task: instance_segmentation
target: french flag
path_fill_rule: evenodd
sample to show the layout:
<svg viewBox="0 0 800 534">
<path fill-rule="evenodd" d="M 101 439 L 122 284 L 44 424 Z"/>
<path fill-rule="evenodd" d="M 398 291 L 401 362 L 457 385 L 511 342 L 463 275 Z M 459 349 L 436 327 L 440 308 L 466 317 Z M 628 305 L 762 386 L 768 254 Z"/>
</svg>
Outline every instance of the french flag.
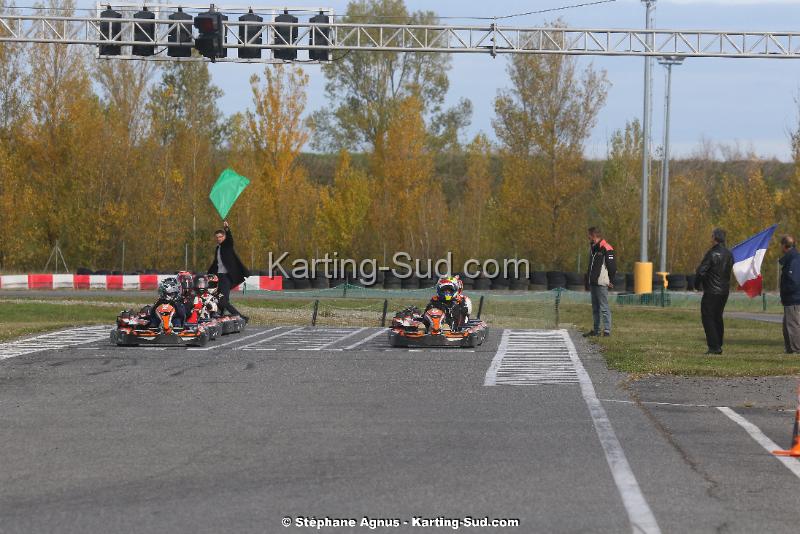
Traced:
<svg viewBox="0 0 800 534">
<path fill-rule="evenodd" d="M 751 299 L 762 293 L 762 283 L 761 266 L 770 241 L 777 225 L 774 225 L 734 246 L 731 250 L 734 259 L 733 272 L 741 288 Z"/>
</svg>

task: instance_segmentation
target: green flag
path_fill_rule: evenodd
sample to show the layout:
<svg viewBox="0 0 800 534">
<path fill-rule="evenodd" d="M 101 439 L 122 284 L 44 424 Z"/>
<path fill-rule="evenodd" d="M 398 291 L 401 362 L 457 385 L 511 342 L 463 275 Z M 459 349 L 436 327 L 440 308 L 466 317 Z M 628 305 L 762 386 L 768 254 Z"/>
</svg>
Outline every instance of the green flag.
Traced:
<svg viewBox="0 0 800 534">
<path fill-rule="evenodd" d="M 250 182 L 247 178 L 238 174 L 232 168 L 226 168 L 220 175 L 218 179 L 212 188 L 209 197 L 212 203 L 215 207 L 222 218 L 225 219 L 234 203 Z"/>
</svg>

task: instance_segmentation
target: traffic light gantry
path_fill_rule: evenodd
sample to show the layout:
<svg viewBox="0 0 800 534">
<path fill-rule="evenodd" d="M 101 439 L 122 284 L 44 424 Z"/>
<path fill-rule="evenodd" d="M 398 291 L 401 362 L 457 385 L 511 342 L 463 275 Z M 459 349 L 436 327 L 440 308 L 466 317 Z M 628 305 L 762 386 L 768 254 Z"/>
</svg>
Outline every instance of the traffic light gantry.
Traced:
<svg viewBox="0 0 800 534">
<path fill-rule="evenodd" d="M 106 3 L 98 7 L 98 56 L 104 58 L 170 60 L 192 60 L 266 62 L 323 62 L 332 60 L 330 24 L 334 13 L 331 8 L 295 8 L 291 11 L 310 15 L 309 21 L 305 24 L 287 8 L 249 8 L 214 6 L 153 4 L 149 6 L 131 3 Z M 301 40 L 306 44 L 308 59 L 298 56 Z M 228 51 L 231 47 L 237 50 L 236 58 L 228 58 Z M 241 13 L 239 17 L 229 22 L 229 16 Z M 200 56 L 192 54 L 194 48 Z M 166 49 L 166 57 L 161 56 Z"/>
</svg>

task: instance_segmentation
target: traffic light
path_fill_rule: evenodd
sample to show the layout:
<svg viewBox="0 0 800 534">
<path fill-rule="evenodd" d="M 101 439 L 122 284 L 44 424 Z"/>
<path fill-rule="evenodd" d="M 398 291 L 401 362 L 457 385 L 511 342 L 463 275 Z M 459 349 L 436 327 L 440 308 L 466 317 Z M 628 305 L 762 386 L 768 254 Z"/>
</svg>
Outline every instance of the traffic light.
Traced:
<svg viewBox="0 0 800 534">
<path fill-rule="evenodd" d="M 137 22 L 134 25 L 134 41 L 139 42 L 155 42 L 155 23 Z M 132 54 L 140 56 L 150 56 L 154 55 L 155 49 L 155 45 L 132 45 Z M 132 16 L 135 19 L 151 20 L 155 19 L 155 14 L 149 11 L 146 6 Z"/>
<path fill-rule="evenodd" d="M 181 21 L 187 21 L 192 20 L 192 16 L 186 13 L 185 14 L 180 6 L 177 12 L 171 14 L 168 18 L 176 23 L 175 28 L 170 29 L 168 37 L 168 42 L 186 45 L 191 45 L 192 39 L 192 35 L 191 28 L 188 23 L 181 23 Z M 191 46 L 167 46 L 167 55 L 171 57 L 191 57 Z"/>
<path fill-rule="evenodd" d="M 226 56 L 226 52 L 224 48 L 225 39 L 223 21 L 228 18 L 218 11 L 210 11 L 194 16 L 193 26 L 198 29 L 199 34 L 194 43 L 195 48 L 204 56 L 214 61 L 218 58 L 222 58 Z"/>
<path fill-rule="evenodd" d="M 329 43 L 330 28 L 314 28 L 311 34 L 310 43 L 313 46 L 327 46 Z M 313 61 L 331 61 L 331 51 L 328 49 L 309 49 L 309 59 Z M 310 19 L 311 24 L 328 24 L 330 20 L 321 10 L 319 14 Z"/>
<path fill-rule="evenodd" d="M 251 26 L 239 26 L 239 39 L 244 43 L 259 45 L 263 44 L 262 34 L 258 32 L 264 27 L 256 24 Z M 238 48 L 238 57 L 248 59 L 260 59 L 261 55 L 261 48 L 246 47 L 244 48 Z M 240 16 L 238 20 L 242 22 L 263 22 L 263 18 L 255 14 L 251 8 L 247 14 Z"/>
<path fill-rule="evenodd" d="M 275 28 L 276 34 L 274 41 L 274 45 L 282 45 L 293 44 L 297 41 L 298 33 L 298 26 L 280 26 L 276 24 Z M 281 49 L 275 49 L 273 54 L 276 59 L 289 60 L 297 60 L 297 49 Z M 298 18 L 288 13 L 288 9 L 285 9 L 284 14 L 278 15 L 275 19 L 275 23 L 298 23 Z"/>
<path fill-rule="evenodd" d="M 100 22 L 100 31 L 102 39 L 112 41 L 117 41 L 121 40 L 121 32 L 122 24 L 119 22 Z M 99 55 L 120 55 L 121 51 L 121 46 L 117 45 L 99 45 Z M 100 15 L 101 19 L 117 19 L 122 18 L 122 14 L 114 10 L 108 5 L 106 10 L 102 11 Z"/>
</svg>

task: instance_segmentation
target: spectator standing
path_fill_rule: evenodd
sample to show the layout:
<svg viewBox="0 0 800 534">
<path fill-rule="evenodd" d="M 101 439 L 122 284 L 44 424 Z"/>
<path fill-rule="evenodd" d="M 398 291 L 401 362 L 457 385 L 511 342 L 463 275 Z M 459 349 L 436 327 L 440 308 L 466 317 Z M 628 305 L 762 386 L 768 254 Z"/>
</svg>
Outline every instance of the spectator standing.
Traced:
<svg viewBox="0 0 800 534">
<path fill-rule="evenodd" d="M 589 263 L 586 279 L 587 288 L 591 293 L 593 320 L 593 330 L 585 334 L 585 337 L 600 335 L 602 325 L 602 336 L 611 336 L 612 320 L 610 307 L 608 301 L 608 289 L 613 287 L 613 280 L 616 273 L 616 259 L 613 247 L 605 241 L 599 228 L 595 227 L 589 227 L 588 232 L 590 247 Z"/>
<path fill-rule="evenodd" d="M 701 318 L 706 338 L 708 349 L 706 354 L 722 354 L 724 331 L 723 312 L 728 299 L 730 288 L 730 281 L 733 265 L 733 254 L 725 247 L 726 233 L 723 229 L 717 228 L 712 231 L 711 247 L 707 252 L 696 271 L 696 289 L 703 289 L 703 295 L 701 302 Z"/>
<path fill-rule="evenodd" d="M 781 302 L 784 307 L 783 332 L 786 354 L 800 353 L 800 255 L 797 250 L 795 238 L 790 235 L 784 235 L 781 240 L 781 244 L 783 255 L 779 261 L 781 266 L 780 289 Z"/>
</svg>

